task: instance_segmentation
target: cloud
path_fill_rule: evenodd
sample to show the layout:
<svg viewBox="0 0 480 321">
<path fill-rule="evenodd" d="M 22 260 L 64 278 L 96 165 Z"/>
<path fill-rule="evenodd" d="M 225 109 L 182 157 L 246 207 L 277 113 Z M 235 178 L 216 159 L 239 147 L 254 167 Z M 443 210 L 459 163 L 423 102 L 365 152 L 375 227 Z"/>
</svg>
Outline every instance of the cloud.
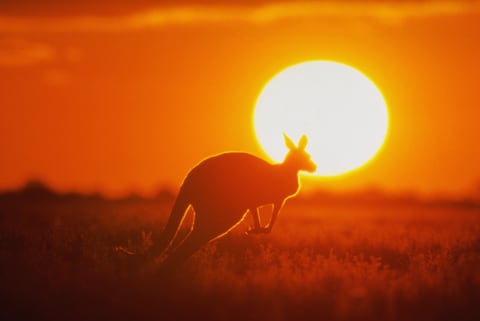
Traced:
<svg viewBox="0 0 480 321">
<path fill-rule="evenodd" d="M 0 33 L 14 32 L 19 33 L 48 32 L 85 32 L 96 31 L 111 32 L 152 28 L 157 28 L 175 25 L 237 23 L 260 24 L 272 23 L 277 21 L 328 17 L 347 18 L 365 18 L 374 19 L 380 22 L 389 24 L 402 22 L 406 19 L 465 14 L 472 13 L 480 13 L 480 1 L 459 1 L 450 0 L 442 1 L 380 2 L 376 1 L 366 2 L 359 1 L 355 2 L 332 1 L 326 2 L 286 2 L 252 6 L 230 5 L 212 5 L 167 7 L 148 10 L 132 14 L 117 16 L 88 16 L 36 18 L 0 17 Z"/>
<path fill-rule="evenodd" d="M 54 48 L 44 43 L 29 41 L 23 38 L 0 38 L 0 67 L 13 67 L 26 66 L 41 63 L 45 63 L 53 60 L 56 54 Z"/>
</svg>

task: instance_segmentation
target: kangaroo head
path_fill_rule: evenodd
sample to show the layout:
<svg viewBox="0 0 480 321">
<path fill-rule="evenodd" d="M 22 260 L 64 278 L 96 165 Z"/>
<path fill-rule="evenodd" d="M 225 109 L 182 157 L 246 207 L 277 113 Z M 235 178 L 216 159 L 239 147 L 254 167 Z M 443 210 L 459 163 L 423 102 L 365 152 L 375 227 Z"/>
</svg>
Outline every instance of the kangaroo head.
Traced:
<svg viewBox="0 0 480 321">
<path fill-rule="evenodd" d="M 305 150 L 308 140 L 306 135 L 302 135 L 297 147 L 293 142 L 284 132 L 284 137 L 285 143 L 289 150 L 289 151 L 285 158 L 284 163 L 290 167 L 298 171 L 302 171 L 313 172 L 316 170 L 316 165 L 311 159 L 311 157 Z"/>
</svg>

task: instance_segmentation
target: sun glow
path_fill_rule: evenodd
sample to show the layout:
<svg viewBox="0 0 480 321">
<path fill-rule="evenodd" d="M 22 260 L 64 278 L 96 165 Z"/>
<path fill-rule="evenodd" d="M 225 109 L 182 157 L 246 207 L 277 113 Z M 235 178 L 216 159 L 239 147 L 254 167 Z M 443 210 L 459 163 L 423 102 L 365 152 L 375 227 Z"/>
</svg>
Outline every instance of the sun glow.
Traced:
<svg viewBox="0 0 480 321">
<path fill-rule="evenodd" d="M 257 138 L 261 146 L 271 159 L 278 162 L 282 161 L 287 151 L 283 141 L 282 132 L 286 134 L 296 141 L 305 133 L 309 139 L 307 150 L 312 156 L 313 161 L 317 164 L 317 171 L 312 175 L 323 176 L 335 176 L 351 171 L 369 162 L 377 153 L 383 144 L 388 130 L 388 115 L 385 101 L 380 91 L 370 79 L 358 70 L 344 64 L 330 61 L 310 61 L 288 67 L 269 80 L 261 92 L 256 102 L 254 116 L 254 126 Z"/>
</svg>

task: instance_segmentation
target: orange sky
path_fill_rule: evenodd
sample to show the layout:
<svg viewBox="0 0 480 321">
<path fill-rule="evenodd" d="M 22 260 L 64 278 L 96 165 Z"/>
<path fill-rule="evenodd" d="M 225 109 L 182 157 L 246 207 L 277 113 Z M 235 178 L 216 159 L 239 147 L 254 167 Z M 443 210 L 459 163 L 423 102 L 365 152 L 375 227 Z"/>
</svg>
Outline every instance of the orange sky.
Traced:
<svg viewBox="0 0 480 321">
<path fill-rule="evenodd" d="M 261 156 L 262 152 L 256 143 L 251 120 L 254 101 L 265 82 L 276 72 L 292 64 L 311 59 L 329 59 L 347 63 L 363 71 L 381 88 L 388 102 L 391 126 L 387 142 L 380 155 L 364 169 L 341 178 L 314 182 L 319 187 L 348 189 L 374 185 L 394 191 L 412 190 L 423 193 L 461 194 L 469 192 L 480 180 L 479 110 L 478 83 L 480 71 L 480 1 L 414 1 L 382 2 L 370 1 L 300 2 L 251 1 L 228 5 L 203 1 L 169 1 L 167 6 L 155 6 L 153 1 L 108 1 L 98 4 L 94 1 L 68 2 L 57 0 L 42 2 L 22 0 L 0 2 L 0 189 L 18 187 L 30 178 L 39 178 L 61 190 L 100 191 L 113 196 L 136 190 L 145 194 L 164 184 L 177 186 L 189 168 L 206 156 L 229 150 L 244 150 Z"/>
</svg>

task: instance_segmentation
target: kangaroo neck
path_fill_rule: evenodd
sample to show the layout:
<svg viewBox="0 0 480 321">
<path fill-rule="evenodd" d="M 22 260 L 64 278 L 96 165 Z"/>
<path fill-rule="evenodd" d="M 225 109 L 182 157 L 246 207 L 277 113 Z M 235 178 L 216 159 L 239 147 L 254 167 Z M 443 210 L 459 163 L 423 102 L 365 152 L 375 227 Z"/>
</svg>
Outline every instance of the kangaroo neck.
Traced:
<svg viewBox="0 0 480 321">
<path fill-rule="evenodd" d="M 295 194 L 298 192 L 299 184 L 298 171 L 299 170 L 287 163 L 281 163 L 277 165 L 277 172 L 278 188 L 283 190 L 284 196 L 290 196 Z"/>
<path fill-rule="evenodd" d="M 282 173 L 286 176 L 294 177 L 297 178 L 298 176 L 298 169 L 287 162 L 284 162 L 277 165 L 280 169 Z"/>
</svg>

